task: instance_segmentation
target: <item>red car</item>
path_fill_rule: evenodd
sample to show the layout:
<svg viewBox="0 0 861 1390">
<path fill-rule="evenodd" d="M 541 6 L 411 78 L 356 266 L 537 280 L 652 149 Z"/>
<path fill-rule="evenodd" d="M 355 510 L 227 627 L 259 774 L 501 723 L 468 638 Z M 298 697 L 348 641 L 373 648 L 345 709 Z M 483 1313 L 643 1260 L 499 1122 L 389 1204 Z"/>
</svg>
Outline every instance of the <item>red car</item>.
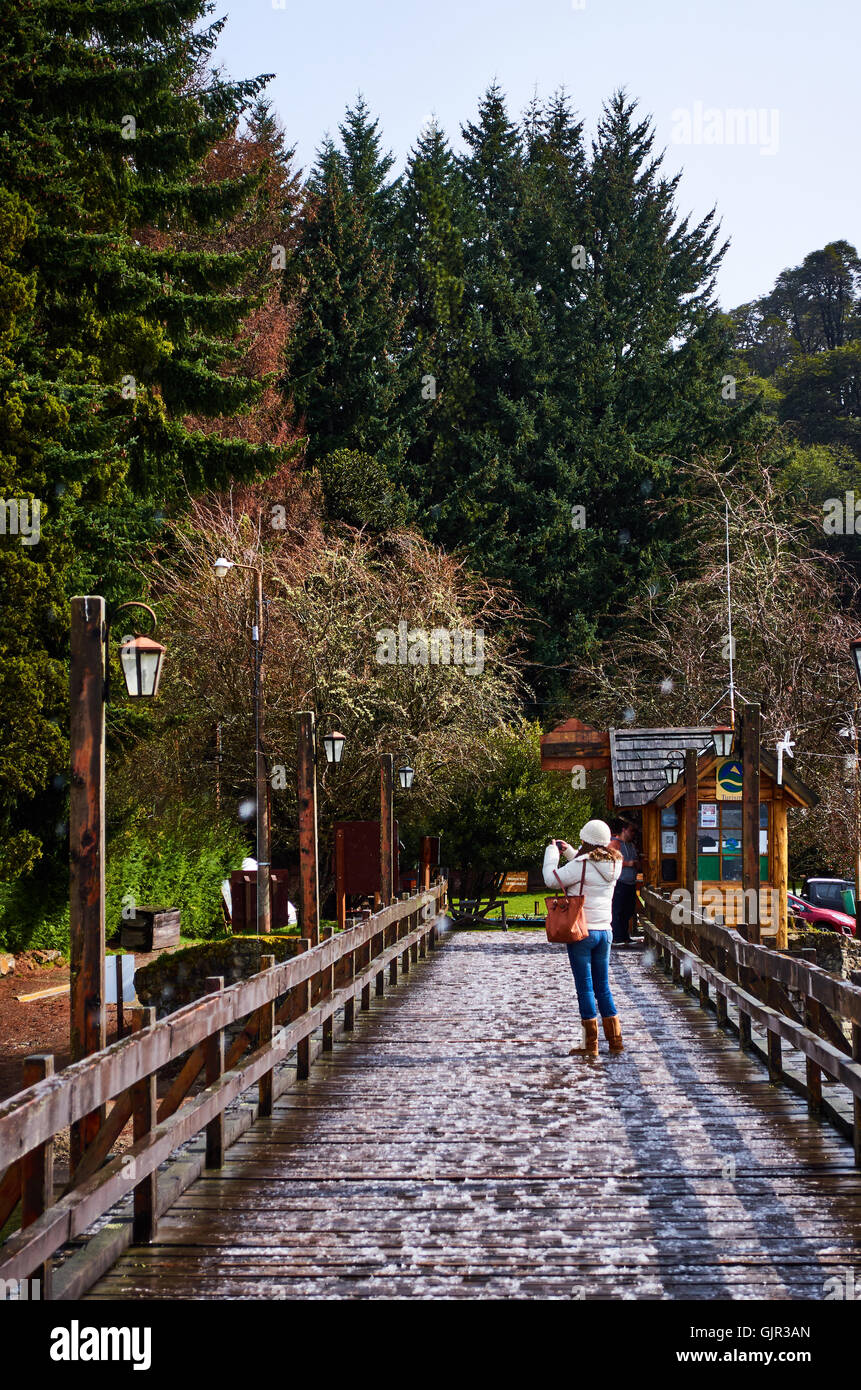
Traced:
<svg viewBox="0 0 861 1390">
<path fill-rule="evenodd" d="M 856 919 L 843 911 L 816 906 L 789 892 L 787 896 L 789 913 L 794 917 L 817 927 L 853 936 L 856 930 Z"/>
</svg>

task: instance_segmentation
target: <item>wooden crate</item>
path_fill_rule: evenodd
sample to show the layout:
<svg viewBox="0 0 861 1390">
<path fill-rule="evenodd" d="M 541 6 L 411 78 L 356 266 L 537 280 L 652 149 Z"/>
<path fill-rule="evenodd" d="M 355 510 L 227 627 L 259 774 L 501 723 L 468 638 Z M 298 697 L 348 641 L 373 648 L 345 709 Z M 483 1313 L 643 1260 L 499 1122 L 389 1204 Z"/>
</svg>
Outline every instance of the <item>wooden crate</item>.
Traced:
<svg viewBox="0 0 861 1390">
<path fill-rule="evenodd" d="M 135 916 L 122 923 L 121 942 L 123 949 L 147 952 L 155 950 L 180 945 L 180 909 L 150 906 L 139 906 L 136 911 Z"/>
</svg>

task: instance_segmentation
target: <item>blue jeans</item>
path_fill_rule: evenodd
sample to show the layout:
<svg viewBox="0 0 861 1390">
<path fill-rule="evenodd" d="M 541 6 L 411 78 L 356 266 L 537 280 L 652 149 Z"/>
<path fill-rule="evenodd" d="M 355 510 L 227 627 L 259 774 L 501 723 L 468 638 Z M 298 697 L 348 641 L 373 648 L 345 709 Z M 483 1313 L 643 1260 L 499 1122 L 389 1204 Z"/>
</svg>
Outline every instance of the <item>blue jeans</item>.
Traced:
<svg viewBox="0 0 861 1390">
<path fill-rule="evenodd" d="M 568 944 L 566 949 L 574 977 L 581 1020 L 595 1019 L 599 1008 L 602 1017 L 607 1018 L 617 1014 L 609 982 L 610 935 L 603 931 L 589 931 L 588 936 L 580 941 Z"/>
</svg>

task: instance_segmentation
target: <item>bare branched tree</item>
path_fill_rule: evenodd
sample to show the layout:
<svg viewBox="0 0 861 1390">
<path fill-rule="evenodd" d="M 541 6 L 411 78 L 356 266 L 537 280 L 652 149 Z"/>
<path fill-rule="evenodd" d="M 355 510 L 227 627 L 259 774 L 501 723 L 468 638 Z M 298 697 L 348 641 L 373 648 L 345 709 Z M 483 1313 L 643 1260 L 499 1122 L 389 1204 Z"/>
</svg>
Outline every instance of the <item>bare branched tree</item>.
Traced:
<svg viewBox="0 0 861 1390">
<path fill-rule="evenodd" d="M 160 629 L 170 653 L 153 737 L 138 744 L 128 758 L 126 790 L 143 785 L 156 808 L 180 798 L 215 800 L 216 775 L 223 814 L 235 815 L 239 804 L 253 796 L 253 750 L 251 638 L 253 576 L 237 568 L 219 582 L 212 567 L 217 555 L 263 567 L 266 602 L 264 628 L 265 743 L 270 773 L 274 845 L 289 850 L 295 843 L 296 809 L 295 768 L 296 712 L 314 709 L 322 724 L 330 713 L 348 740 L 341 768 L 319 764 L 321 834 L 325 848 L 335 818 L 375 818 L 379 807 L 379 755 L 386 751 L 415 768 L 415 783 L 402 813 L 421 818 L 447 805 L 458 772 L 466 762 L 479 770 L 494 756 L 490 733 L 515 717 L 524 693 L 518 669 L 519 610 L 510 593 L 468 573 L 458 562 L 407 530 L 376 539 L 348 527 L 325 535 L 317 521 L 316 500 L 286 475 L 283 492 L 277 481 L 195 503 L 187 527 L 177 533 L 171 554 L 156 565 L 153 592 L 161 611 Z M 402 620 L 410 630 L 483 633 L 483 660 L 433 665 L 381 661 L 383 631 L 396 630 Z M 216 729 L 222 758 L 216 763 Z"/>
<path fill-rule="evenodd" d="M 855 835 L 852 775 L 844 763 L 850 746 L 838 736 L 850 716 L 858 692 L 848 646 L 858 627 L 858 585 L 846 567 L 823 547 L 822 517 L 802 508 L 780 486 L 779 474 L 760 456 L 727 468 L 726 461 L 701 458 L 686 468 L 686 500 L 678 504 L 695 555 L 688 574 L 666 572 L 645 594 L 632 595 L 621 629 L 599 651 L 577 681 L 573 706 L 579 714 L 605 726 L 622 726 L 626 720 L 644 726 L 669 726 L 715 722 L 728 714 L 730 636 L 727 607 L 725 517 L 728 513 L 735 681 L 743 698 L 762 703 L 764 742 L 773 747 L 788 728 L 797 744 L 795 770 L 820 794 L 821 804 L 813 811 L 795 816 L 790 850 L 796 867 L 845 872 L 853 862 Z"/>
</svg>

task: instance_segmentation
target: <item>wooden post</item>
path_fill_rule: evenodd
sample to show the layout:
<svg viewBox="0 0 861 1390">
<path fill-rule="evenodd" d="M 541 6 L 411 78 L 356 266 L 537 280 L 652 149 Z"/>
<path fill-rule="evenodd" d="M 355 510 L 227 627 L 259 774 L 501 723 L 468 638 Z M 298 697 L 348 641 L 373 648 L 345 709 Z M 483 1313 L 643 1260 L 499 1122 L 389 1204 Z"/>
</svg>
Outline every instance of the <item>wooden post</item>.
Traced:
<svg viewBox="0 0 861 1390">
<path fill-rule="evenodd" d="M 371 965 L 374 953 L 375 939 L 371 938 L 367 943 L 363 953 L 363 967 L 367 969 Z M 370 1008 L 371 987 L 369 982 L 363 986 L 361 994 L 360 1009 L 367 1012 Z M 370 909 L 362 909 L 359 914 L 358 920 L 363 926 L 371 915 Z"/>
<path fill-rule="evenodd" d="M 132 1236 L 134 1244 L 149 1244 L 155 1239 L 157 1215 L 157 1169 L 135 1184 L 133 1199 L 133 1219 Z M 135 1144 L 149 1135 L 157 1124 L 157 1074 L 154 1072 L 135 1083 L 131 1090 L 133 1131 L 133 1140 Z M 156 1010 L 151 1006 L 134 1011 L 132 1025 L 134 1032 L 153 1027 L 156 1021 Z"/>
<path fill-rule="evenodd" d="M 53 1202 L 53 1180 L 54 1142 L 52 1137 L 21 1158 L 21 1225 L 23 1229 L 35 1222 Z M 24 1060 L 22 1082 L 24 1089 L 54 1075 L 54 1059 L 52 1054 L 34 1054 Z M 39 1280 L 40 1286 L 39 1297 L 46 1302 L 52 1298 L 51 1273 L 51 1261 L 49 1256 L 33 1273 L 32 1278 Z"/>
<path fill-rule="evenodd" d="M 686 749 L 685 754 L 685 885 L 689 898 L 689 909 L 688 920 L 692 922 L 692 916 L 697 874 L 697 830 L 698 808 L 697 773 L 698 757 L 696 749 Z"/>
<path fill-rule="evenodd" d="M 808 1057 L 806 1061 L 806 1085 L 808 1109 L 811 1114 L 820 1114 L 822 1107 L 822 1069 Z M 805 992 L 804 1003 L 804 1025 L 816 1034 L 820 1035 L 820 1003 Z M 816 965 L 816 948 L 802 948 L 800 954 L 802 960 Z"/>
<path fill-rule="evenodd" d="M 430 879 L 431 865 L 430 861 L 431 853 L 431 839 L 427 835 L 420 838 L 420 867 L 419 886 L 420 890 L 427 890 L 430 886 Z"/>
<path fill-rule="evenodd" d="M 106 1042 L 104 996 L 105 944 L 105 654 L 106 620 L 104 599 L 98 596 L 73 597 L 71 605 L 70 714 L 70 1030 L 71 1061 L 77 1061 L 103 1048 Z M 103 1106 L 70 1127 L 70 1170 L 72 1174 L 105 1118 Z"/>
<path fill-rule="evenodd" d="M 769 1076 L 771 1083 L 776 1084 L 782 1079 L 782 1042 L 780 1034 L 771 1028 L 767 1028 L 767 1045 Z M 772 1007 L 779 1007 L 773 997 L 772 986 L 774 982 L 769 980 L 767 998 Z"/>
<path fill-rule="evenodd" d="M 300 900 L 300 928 L 304 937 L 315 947 L 320 940 L 316 769 L 315 760 L 315 717 L 312 711 L 298 714 L 298 739 L 297 762 L 298 789 Z"/>
<path fill-rule="evenodd" d="M 375 957 L 383 952 L 387 943 L 387 933 L 385 929 L 378 936 L 373 937 L 373 951 Z M 385 971 L 382 967 L 375 976 L 375 997 L 380 997 L 384 996 L 385 988 Z"/>
<path fill-rule="evenodd" d="M 309 1010 L 311 1001 L 311 981 L 307 980 L 294 987 L 294 1004 L 291 1018 L 296 1019 Z M 297 1080 L 303 1080 L 308 1079 L 310 1071 L 310 1038 L 306 1036 L 297 1043 L 296 1053 L 297 1059 Z M 310 949 L 311 943 L 306 937 L 298 941 L 298 954 Z"/>
<path fill-rule="evenodd" d="M 717 988 L 715 996 L 716 1019 L 718 1026 L 725 1027 L 728 1019 L 727 1004 L 726 996 Z"/>
<path fill-rule="evenodd" d="M 333 986 L 333 967 L 329 966 L 320 972 L 320 983 L 319 996 L 321 1001 L 331 997 Z M 331 1051 L 333 1047 L 333 1018 L 331 1014 L 322 1024 L 322 1051 Z M 323 928 L 321 935 L 323 940 L 329 940 L 332 936 L 332 927 Z"/>
<path fill-rule="evenodd" d="M 742 743 L 742 885 L 745 903 L 745 921 L 749 928 L 746 939 L 758 945 L 761 940 L 759 905 L 760 867 L 759 861 L 760 803 L 760 754 L 761 732 L 760 708 L 759 704 L 751 704 L 743 708 L 741 715 Z"/>
<path fill-rule="evenodd" d="M 777 949 L 786 950 L 788 946 L 788 854 L 787 805 L 781 788 L 775 787 L 772 805 L 772 833 L 773 837 L 772 856 L 774 886 L 778 896 Z"/>
<path fill-rule="evenodd" d="M 355 996 L 351 996 L 344 1004 L 343 1026 L 345 1032 L 353 1031 L 355 1024 Z M 343 958 L 345 978 L 344 983 L 351 984 L 356 974 L 356 950 L 352 950 Z"/>
<path fill-rule="evenodd" d="M 393 755 L 384 753 L 381 758 L 380 783 L 380 895 L 383 906 L 390 904 L 395 899 L 394 886 L 393 806 Z"/>
<path fill-rule="evenodd" d="M 275 1002 L 274 998 L 258 1009 L 257 1048 L 272 1044 L 275 1026 Z M 271 1117 L 273 1107 L 273 1071 L 271 1067 L 260 1079 L 258 1085 L 258 1113 L 260 1117 Z M 261 955 L 260 962 L 261 971 L 271 970 L 275 964 L 275 955 Z"/>
<path fill-rule="evenodd" d="M 344 930 L 346 922 L 345 862 L 344 855 L 344 832 L 343 827 L 336 827 L 335 834 L 335 882 L 336 916 L 338 928 Z"/>
<path fill-rule="evenodd" d="M 205 1079 L 207 1087 L 220 1079 L 224 1071 L 224 1029 L 217 1029 L 205 1042 L 206 1061 Z M 224 1114 L 223 1110 L 206 1125 L 206 1168 L 219 1168 L 223 1165 L 224 1142 Z M 205 984 L 205 993 L 220 992 L 224 987 L 224 977 L 207 977 Z"/>
</svg>

